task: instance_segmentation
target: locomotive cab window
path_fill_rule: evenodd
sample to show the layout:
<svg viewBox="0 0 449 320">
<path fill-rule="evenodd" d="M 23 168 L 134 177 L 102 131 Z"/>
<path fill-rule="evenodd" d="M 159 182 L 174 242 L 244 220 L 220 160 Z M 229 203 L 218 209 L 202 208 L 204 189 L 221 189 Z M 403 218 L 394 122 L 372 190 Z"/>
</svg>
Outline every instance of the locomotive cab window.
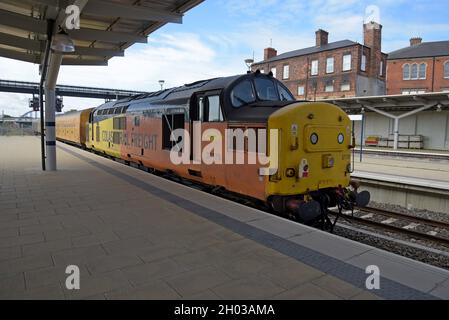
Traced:
<svg viewBox="0 0 449 320">
<path fill-rule="evenodd" d="M 203 100 L 207 103 L 203 104 L 203 121 L 206 122 L 221 122 L 224 120 L 223 115 L 220 104 L 220 99 L 218 95 L 213 95 L 215 96 L 208 96 L 206 100 Z"/>
<path fill-rule="evenodd" d="M 263 78 L 256 78 L 254 82 L 255 82 L 255 85 L 258 98 L 263 101 L 278 101 L 279 97 L 275 86 L 272 80 Z"/>
<path fill-rule="evenodd" d="M 244 105 L 252 103 L 256 101 L 256 99 L 253 87 L 251 81 L 247 80 L 244 80 L 233 89 L 231 93 L 231 97 L 232 105 L 236 108 L 238 108 Z"/>
<path fill-rule="evenodd" d="M 290 92 L 279 83 L 278 84 L 278 89 L 281 101 L 294 101 L 294 97 L 290 94 Z M 304 90 L 304 87 L 303 88 Z"/>
<path fill-rule="evenodd" d="M 221 108 L 220 99 L 219 95 L 211 95 L 209 96 L 203 96 L 198 98 L 198 120 L 205 122 L 223 122 L 224 118 L 223 113 Z"/>
</svg>

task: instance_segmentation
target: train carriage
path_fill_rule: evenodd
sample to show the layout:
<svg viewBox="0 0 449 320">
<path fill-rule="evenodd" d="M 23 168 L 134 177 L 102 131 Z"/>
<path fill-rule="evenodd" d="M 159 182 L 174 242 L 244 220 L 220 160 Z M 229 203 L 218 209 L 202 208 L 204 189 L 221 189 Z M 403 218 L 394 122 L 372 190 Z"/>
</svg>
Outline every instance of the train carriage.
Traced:
<svg viewBox="0 0 449 320">
<path fill-rule="evenodd" d="M 77 145 L 82 147 L 86 147 L 87 135 L 88 134 L 87 130 L 89 123 L 90 114 L 92 113 L 93 108 L 80 111 L 70 111 L 56 116 L 56 136 L 58 140 L 66 142 Z"/>
</svg>

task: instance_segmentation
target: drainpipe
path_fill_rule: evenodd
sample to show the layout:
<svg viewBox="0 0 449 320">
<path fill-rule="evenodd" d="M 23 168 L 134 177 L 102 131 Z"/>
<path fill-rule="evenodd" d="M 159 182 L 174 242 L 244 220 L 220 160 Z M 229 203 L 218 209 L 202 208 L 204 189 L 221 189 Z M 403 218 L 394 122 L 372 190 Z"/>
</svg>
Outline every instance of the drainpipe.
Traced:
<svg viewBox="0 0 449 320">
<path fill-rule="evenodd" d="M 433 57 L 433 61 L 432 74 L 432 83 L 431 92 L 436 92 L 434 91 L 435 89 L 435 69 L 436 59 L 437 58 Z"/>
</svg>

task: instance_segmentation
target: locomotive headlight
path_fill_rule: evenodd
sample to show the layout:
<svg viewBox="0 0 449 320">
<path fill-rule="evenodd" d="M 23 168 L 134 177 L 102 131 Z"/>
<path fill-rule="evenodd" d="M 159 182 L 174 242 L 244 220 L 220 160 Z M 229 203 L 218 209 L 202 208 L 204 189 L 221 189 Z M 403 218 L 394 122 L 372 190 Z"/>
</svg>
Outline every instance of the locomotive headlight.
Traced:
<svg viewBox="0 0 449 320">
<path fill-rule="evenodd" d="M 318 142 L 319 138 L 317 134 L 316 133 L 312 133 L 312 135 L 310 137 L 310 142 L 314 145 L 316 145 Z"/>
<path fill-rule="evenodd" d="M 343 144 L 345 139 L 344 135 L 341 133 L 340 133 L 337 138 L 338 139 L 338 143 L 341 144 Z"/>
</svg>

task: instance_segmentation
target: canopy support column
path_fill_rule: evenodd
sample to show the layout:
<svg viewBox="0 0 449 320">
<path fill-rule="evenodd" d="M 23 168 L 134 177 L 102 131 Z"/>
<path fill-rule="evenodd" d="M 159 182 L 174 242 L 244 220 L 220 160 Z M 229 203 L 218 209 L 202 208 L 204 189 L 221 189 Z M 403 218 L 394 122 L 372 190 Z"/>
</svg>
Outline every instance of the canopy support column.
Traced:
<svg viewBox="0 0 449 320">
<path fill-rule="evenodd" d="M 48 74 L 45 83 L 45 103 L 46 107 L 45 110 L 46 154 L 46 166 L 48 171 L 57 171 L 56 154 L 56 135 L 55 128 L 56 124 L 55 119 L 56 109 L 55 111 L 56 99 L 56 84 L 62 60 L 62 54 L 52 53 L 49 66 L 48 67 Z"/>
</svg>

